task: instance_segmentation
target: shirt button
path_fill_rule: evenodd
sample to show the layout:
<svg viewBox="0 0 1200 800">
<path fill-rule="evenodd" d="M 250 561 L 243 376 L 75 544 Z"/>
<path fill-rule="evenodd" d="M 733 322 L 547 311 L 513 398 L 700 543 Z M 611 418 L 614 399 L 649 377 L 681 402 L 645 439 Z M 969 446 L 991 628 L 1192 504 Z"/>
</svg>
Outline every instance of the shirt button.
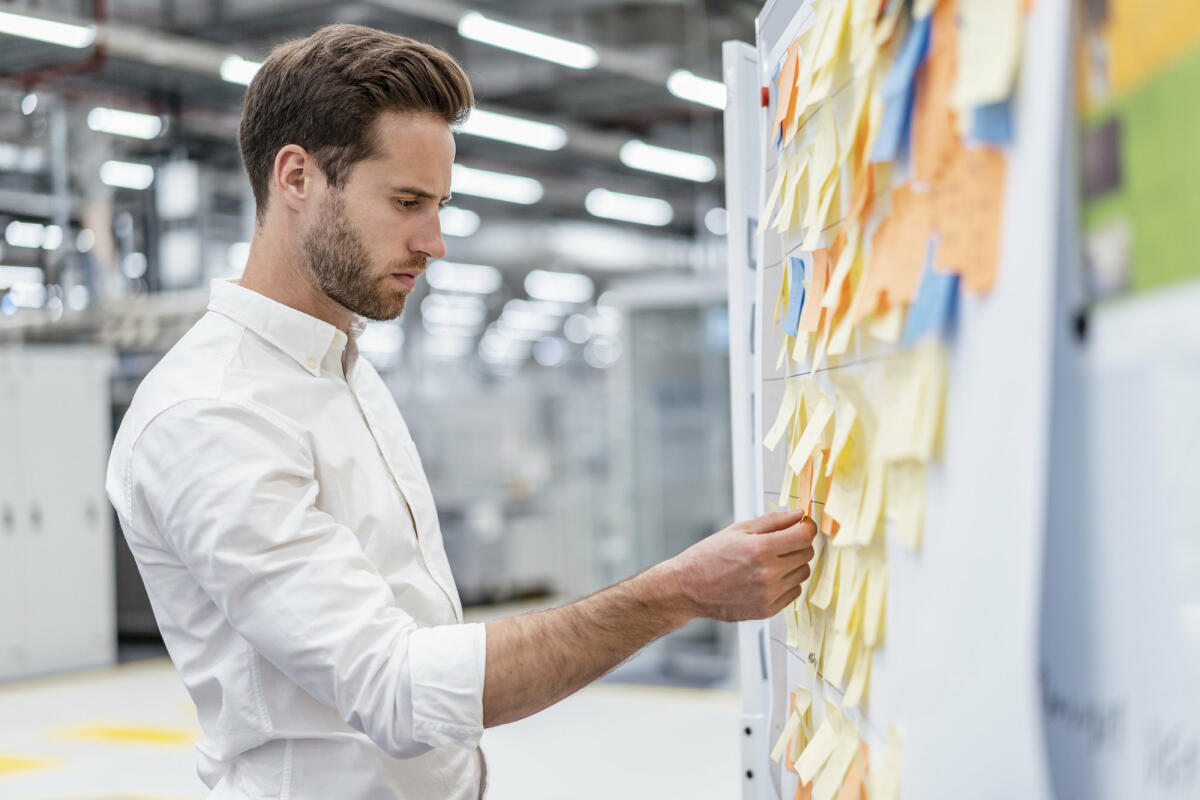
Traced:
<svg viewBox="0 0 1200 800">
<path fill-rule="evenodd" d="M 319 361 L 315 358 L 308 358 L 307 365 L 310 370 L 315 370 L 319 365 Z"/>
</svg>

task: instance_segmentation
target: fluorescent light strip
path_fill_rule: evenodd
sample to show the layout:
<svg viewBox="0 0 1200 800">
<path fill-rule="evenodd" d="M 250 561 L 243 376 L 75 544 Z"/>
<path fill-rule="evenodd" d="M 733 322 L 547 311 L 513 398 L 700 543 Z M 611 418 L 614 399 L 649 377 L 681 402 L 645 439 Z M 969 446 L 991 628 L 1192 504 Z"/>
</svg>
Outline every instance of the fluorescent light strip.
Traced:
<svg viewBox="0 0 1200 800">
<path fill-rule="evenodd" d="M 590 278 L 583 274 L 555 272 L 537 269 L 527 274 L 524 283 L 527 295 L 538 300 L 565 303 L 581 303 L 589 301 L 593 297 L 594 285 Z"/>
<path fill-rule="evenodd" d="M 220 77 L 228 82 L 244 85 L 249 85 L 257 71 L 262 66 L 261 62 L 255 62 L 236 55 L 230 55 L 224 59 L 220 67 Z"/>
<path fill-rule="evenodd" d="M 440 291 L 460 292 L 484 295 L 490 294 L 499 288 L 502 282 L 501 273 L 494 267 L 486 265 L 468 264 L 442 261 L 438 261 L 429 265 L 426 277 L 431 287 Z"/>
<path fill-rule="evenodd" d="M 686 70 L 677 70 L 670 75 L 667 82 L 668 91 L 673 95 L 681 99 L 719 109 L 724 110 L 727 102 L 727 90 L 723 83 L 697 76 Z"/>
<path fill-rule="evenodd" d="M 567 143 L 567 133 L 561 126 L 520 118 L 475 108 L 460 129 L 462 133 L 511 143 L 547 151 L 560 149 Z"/>
<path fill-rule="evenodd" d="M 585 207 L 588 212 L 596 216 L 655 226 L 666 226 L 673 218 L 673 209 L 667 201 L 657 198 L 614 192 L 601 188 L 596 188 L 589 192 L 585 200 Z"/>
<path fill-rule="evenodd" d="M 153 183 L 155 171 L 151 165 L 111 160 L 103 163 L 100 168 L 100 177 L 102 182 L 109 186 L 139 190 L 144 190 Z"/>
<path fill-rule="evenodd" d="M 441 209 L 439 215 L 442 233 L 449 236 L 466 237 L 473 235 L 480 228 L 481 220 L 478 214 L 471 210 L 448 206 Z"/>
<path fill-rule="evenodd" d="M 543 197 L 543 188 L 540 182 L 531 178 L 467 167 L 455 163 L 452 168 L 452 192 L 494 199 L 526 205 L 538 202 Z"/>
<path fill-rule="evenodd" d="M 0 33 L 78 49 L 87 47 L 94 42 L 96 31 L 94 25 L 83 26 L 58 22 L 40 18 L 4 12 L 0 12 Z"/>
<path fill-rule="evenodd" d="M 630 140 L 620 148 L 619 157 L 622 163 L 632 168 L 699 182 L 708 182 L 713 180 L 717 173 L 715 162 L 707 156 L 647 144 L 639 140 Z"/>
<path fill-rule="evenodd" d="M 487 18 L 478 12 L 468 12 L 461 17 L 458 26 L 458 33 L 466 38 L 577 69 L 587 69 L 595 67 L 599 62 L 599 54 L 592 47 Z"/>
<path fill-rule="evenodd" d="M 87 125 L 91 130 L 106 133 L 147 140 L 157 137 L 164 127 L 159 116 L 101 107 L 91 109 L 87 117 Z"/>
</svg>

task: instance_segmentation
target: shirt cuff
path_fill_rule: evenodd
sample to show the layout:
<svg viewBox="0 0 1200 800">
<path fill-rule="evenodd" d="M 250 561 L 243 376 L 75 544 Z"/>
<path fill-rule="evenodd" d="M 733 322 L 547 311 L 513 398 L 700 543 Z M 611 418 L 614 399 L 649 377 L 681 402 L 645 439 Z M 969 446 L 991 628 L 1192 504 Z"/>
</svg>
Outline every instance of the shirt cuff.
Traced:
<svg viewBox="0 0 1200 800">
<path fill-rule="evenodd" d="M 480 622 L 418 629 L 411 634 L 408 655 L 413 715 L 413 739 L 433 747 L 453 746 L 467 748 L 476 748 L 483 733 L 482 702 L 486 656 L 485 626 Z"/>
</svg>

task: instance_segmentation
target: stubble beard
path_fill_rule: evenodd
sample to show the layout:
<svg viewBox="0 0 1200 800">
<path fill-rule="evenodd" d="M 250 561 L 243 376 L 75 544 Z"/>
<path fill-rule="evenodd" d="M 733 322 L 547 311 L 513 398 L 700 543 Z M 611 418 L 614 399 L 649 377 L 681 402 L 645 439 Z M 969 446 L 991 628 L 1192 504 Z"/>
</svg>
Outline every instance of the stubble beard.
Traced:
<svg viewBox="0 0 1200 800">
<path fill-rule="evenodd" d="M 421 255 L 396 264 L 383 271 L 376 270 L 369 253 L 346 217 L 340 192 L 333 190 L 329 194 L 318 222 L 306 233 L 301 246 L 308 270 L 318 289 L 328 297 L 355 314 L 376 321 L 393 320 L 403 312 L 410 289 L 398 285 L 391 273 L 424 268 L 425 260 Z"/>
</svg>

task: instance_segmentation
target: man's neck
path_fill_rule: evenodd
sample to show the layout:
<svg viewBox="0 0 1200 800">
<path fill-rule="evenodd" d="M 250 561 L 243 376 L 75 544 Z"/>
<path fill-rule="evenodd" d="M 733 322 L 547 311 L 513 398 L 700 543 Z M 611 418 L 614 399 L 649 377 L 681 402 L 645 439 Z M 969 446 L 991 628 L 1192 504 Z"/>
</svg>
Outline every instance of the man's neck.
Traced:
<svg viewBox="0 0 1200 800">
<path fill-rule="evenodd" d="M 348 334 L 349 328 L 355 317 L 353 313 L 323 293 L 315 284 L 311 275 L 304 265 L 298 247 L 273 234 L 269 225 L 264 224 L 257 227 L 253 238 L 247 263 L 239 284 L 285 305 L 328 323 Z"/>
</svg>

